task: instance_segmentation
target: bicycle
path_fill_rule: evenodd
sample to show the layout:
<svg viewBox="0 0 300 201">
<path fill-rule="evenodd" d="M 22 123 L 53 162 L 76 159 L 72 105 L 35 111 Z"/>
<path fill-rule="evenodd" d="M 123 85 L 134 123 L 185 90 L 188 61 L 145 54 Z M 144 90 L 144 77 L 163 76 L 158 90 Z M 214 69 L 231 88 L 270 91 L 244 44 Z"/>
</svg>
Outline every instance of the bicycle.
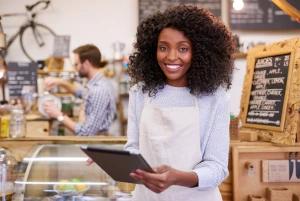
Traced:
<svg viewBox="0 0 300 201">
<path fill-rule="evenodd" d="M 47 26 L 42 24 L 35 21 L 35 19 L 39 11 L 47 9 L 50 3 L 50 0 L 40 0 L 35 3 L 31 5 L 25 5 L 26 11 L 25 13 L 13 13 L 0 15 L 0 22 L 2 18 L 16 16 L 27 16 L 27 21 L 21 25 L 17 32 L 10 37 L 7 42 L 6 48 L 5 55 L 7 55 L 9 47 L 12 45 L 15 40 L 19 37 L 19 41 L 21 49 L 24 54 L 29 60 L 36 63 L 38 59 L 34 59 L 33 55 L 37 55 L 36 53 L 40 55 L 44 52 L 48 53 L 52 51 L 52 47 L 54 44 L 54 39 L 57 35 L 52 29 Z M 30 46 L 37 44 L 37 48 L 29 47 L 28 43 L 30 43 Z M 38 7 L 42 6 L 39 10 L 33 11 Z M 33 37 L 36 43 L 31 42 Z M 39 52 L 34 53 L 34 51 L 38 51 Z M 31 29 L 32 33 L 29 33 Z M 44 56 L 43 60 L 46 58 Z M 47 57 L 50 55 L 49 53 Z"/>
</svg>

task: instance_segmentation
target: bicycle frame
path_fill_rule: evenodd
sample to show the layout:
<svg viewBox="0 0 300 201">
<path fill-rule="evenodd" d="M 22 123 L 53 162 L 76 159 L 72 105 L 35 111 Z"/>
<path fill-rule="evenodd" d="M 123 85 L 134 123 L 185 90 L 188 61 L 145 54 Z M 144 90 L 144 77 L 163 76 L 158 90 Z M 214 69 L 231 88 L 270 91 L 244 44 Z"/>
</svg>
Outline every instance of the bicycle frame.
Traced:
<svg viewBox="0 0 300 201">
<path fill-rule="evenodd" d="M 34 61 L 31 57 L 26 51 L 23 45 L 22 44 L 22 35 L 26 29 L 31 28 L 33 33 L 34 38 L 39 47 L 43 47 L 45 43 L 41 34 L 37 31 L 36 27 L 39 26 L 39 27 L 43 27 L 46 29 L 54 36 L 56 35 L 54 31 L 44 25 L 40 24 L 35 21 L 35 17 L 36 17 L 38 12 L 42 10 L 44 10 L 49 6 L 50 2 L 49 0 L 41 0 L 31 5 L 26 5 L 25 7 L 27 12 L 25 13 L 12 13 L 8 14 L 0 15 L 0 19 L 4 17 L 23 16 L 27 16 L 27 19 L 24 24 L 22 24 L 20 28 L 8 39 L 7 44 L 5 48 L 4 55 L 6 55 L 9 48 L 16 39 L 18 36 L 20 39 L 21 48 L 25 55 L 32 61 Z M 33 11 L 38 5 L 42 5 L 42 8 L 34 12 Z"/>
<path fill-rule="evenodd" d="M 19 28 L 19 29 L 16 33 L 11 36 L 7 43 L 7 48 L 6 46 L 7 50 L 15 40 L 20 34 L 24 32 L 24 30 L 28 28 L 29 27 L 31 27 L 33 31 L 34 37 L 39 46 L 42 47 L 44 45 L 44 41 L 42 41 L 42 39 L 41 34 L 37 32 L 35 28 L 37 23 L 33 20 L 31 20 L 26 22 Z"/>
</svg>

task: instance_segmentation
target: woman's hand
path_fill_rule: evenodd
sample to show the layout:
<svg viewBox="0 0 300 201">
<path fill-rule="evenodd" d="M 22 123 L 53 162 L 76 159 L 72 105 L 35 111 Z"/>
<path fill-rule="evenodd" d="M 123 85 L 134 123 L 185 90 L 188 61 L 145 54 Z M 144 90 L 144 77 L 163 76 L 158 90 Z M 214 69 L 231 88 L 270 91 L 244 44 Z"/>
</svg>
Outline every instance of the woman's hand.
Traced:
<svg viewBox="0 0 300 201">
<path fill-rule="evenodd" d="M 89 166 L 93 164 L 95 162 L 90 158 L 88 158 L 86 162 L 86 165 Z"/>
<path fill-rule="evenodd" d="M 198 185 L 198 177 L 196 173 L 192 171 L 186 172 L 188 171 L 184 171 L 178 170 L 166 165 L 163 165 L 156 168 L 154 168 L 154 173 L 151 173 L 138 169 L 130 174 L 133 178 L 139 181 L 140 181 L 148 188 L 152 191 L 158 193 L 162 192 L 168 188 L 172 185 L 178 185 L 188 187 L 190 188 L 195 187 Z"/>
<path fill-rule="evenodd" d="M 134 172 L 129 175 L 133 177 L 133 178 L 140 181 L 148 188 L 152 191 L 159 193 L 165 190 L 172 185 L 176 184 L 176 182 L 177 170 L 172 168 L 171 167 L 166 165 L 163 165 L 156 168 L 154 168 L 155 173 L 151 173 L 138 169 Z"/>
</svg>

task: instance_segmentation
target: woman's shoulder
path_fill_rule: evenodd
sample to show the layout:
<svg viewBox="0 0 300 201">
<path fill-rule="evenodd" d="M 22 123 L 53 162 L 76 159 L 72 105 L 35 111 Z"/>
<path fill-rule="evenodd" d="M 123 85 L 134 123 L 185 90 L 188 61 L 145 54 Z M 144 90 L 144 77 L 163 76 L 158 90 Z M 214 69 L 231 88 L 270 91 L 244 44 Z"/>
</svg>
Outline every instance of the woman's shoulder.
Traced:
<svg viewBox="0 0 300 201">
<path fill-rule="evenodd" d="M 141 99 L 139 100 L 143 99 L 143 98 L 145 94 L 142 89 L 143 85 L 144 84 L 138 83 L 140 84 L 136 84 L 130 87 L 129 94 L 129 95 L 132 99 L 134 97 L 136 99 Z"/>
<path fill-rule="evenodd" d="M 216 90 L 215 95 L 216 97 L 221 98 L 229 98 L 229 94 L 227 90 L 223 87 L 220 87 Z"/>
<path fill-rule="evenodd" d="M 201 94 L 200 99 L 217 102 L 222 101 L 229 101 L 230 97 L 228 91 L 223 87 L 219 87 L 215 92 L 208 94 L 202 95 Z"/>
</svg>

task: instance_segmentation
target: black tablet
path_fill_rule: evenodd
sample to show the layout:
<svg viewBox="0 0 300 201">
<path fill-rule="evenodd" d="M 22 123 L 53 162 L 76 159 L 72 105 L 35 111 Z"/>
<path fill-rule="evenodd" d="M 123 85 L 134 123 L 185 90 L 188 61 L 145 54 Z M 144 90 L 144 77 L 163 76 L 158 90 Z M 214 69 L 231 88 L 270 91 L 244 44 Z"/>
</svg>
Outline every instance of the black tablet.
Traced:
<svg viewBox="0 0 300 201">
<path fill-rule="evenodd" d="M 122 182 L 135 183 L 140 183 L 132 178 L 129 174 L 137 169 L 144 170 L 148 172 L 154 172 L 150 166 L 142 156 L 141 154 L 135 154 L 124 150 L 105 147 L 93 146 L 87 145 L 89 146 L 81 146 L 81 150 L 84 152 L 97 164 L 109 175 L 116 181 Z"/>
</svg>

